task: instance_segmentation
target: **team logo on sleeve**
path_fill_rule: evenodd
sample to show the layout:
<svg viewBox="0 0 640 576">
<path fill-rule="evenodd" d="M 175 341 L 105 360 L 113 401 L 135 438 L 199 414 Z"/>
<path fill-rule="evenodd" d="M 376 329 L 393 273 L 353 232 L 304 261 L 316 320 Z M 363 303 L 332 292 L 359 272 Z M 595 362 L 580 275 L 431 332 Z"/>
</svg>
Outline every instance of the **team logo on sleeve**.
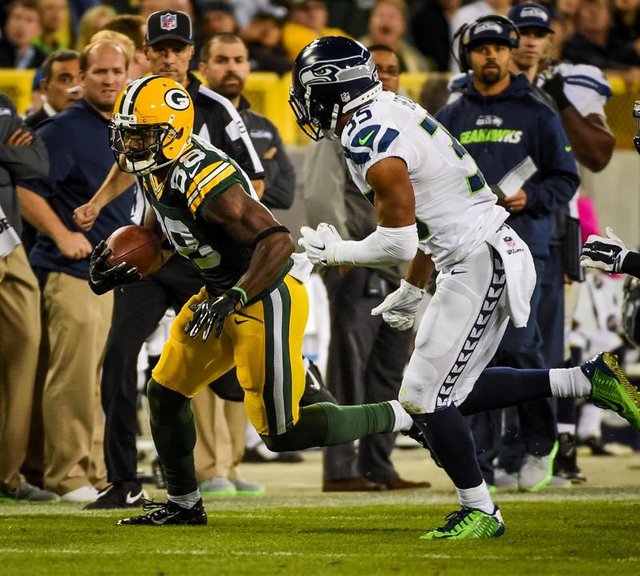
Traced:
<svg viewBox="0 0 640 576">
<path fill-rule="evenodd" d="M 171 108 L 177 110 L 184 110 L 188 108 L 190 103 L 189 96 L 183 91 L 176 88 L 168 91 L 165 95 L 165 103 Z"/>
</svg>

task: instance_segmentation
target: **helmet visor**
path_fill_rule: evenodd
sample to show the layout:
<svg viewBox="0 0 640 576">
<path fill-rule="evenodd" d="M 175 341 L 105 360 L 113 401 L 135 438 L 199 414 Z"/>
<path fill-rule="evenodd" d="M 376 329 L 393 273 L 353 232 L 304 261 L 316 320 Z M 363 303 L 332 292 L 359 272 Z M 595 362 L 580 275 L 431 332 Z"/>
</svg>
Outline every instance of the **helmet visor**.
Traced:
<svg viewBox="0 0 640 576">
<path fill-rule="evenodd" d="M 289 104 L 294 113 L 298 125 L 305 134 L 313 140 L 317 141 L 323 138 L 323 135 L 320 126 L 315 124 L 310 117 L 306 106 L 296 95 L 292 87 L 290 90 Z"/>
<path fill-rule="evenodd" d="M 138 125 L 131 125 L 125 126 L 110 122 L 110 146 L 121 169 L 128 172 L 139 173 L 146 173 L 164 162 L 162 150 L 173 142 L 177 136 L 176 130 L 168 124 Z M 126 162 L 119 161 L 123 155 Z"/>
</svg>

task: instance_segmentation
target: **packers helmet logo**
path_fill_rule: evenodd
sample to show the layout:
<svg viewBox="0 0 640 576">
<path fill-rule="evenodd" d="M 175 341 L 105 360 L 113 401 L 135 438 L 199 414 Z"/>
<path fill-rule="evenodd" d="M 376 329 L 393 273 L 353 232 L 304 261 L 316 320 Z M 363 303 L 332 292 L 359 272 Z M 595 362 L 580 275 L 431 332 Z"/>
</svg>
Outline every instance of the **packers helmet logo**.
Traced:
<svg viewBox="0 0 640 576">
<path fill-rule="evenodd" d="M 186 110 L 190 104 L 190 100 L 188 95 L 183 91 L 175 88 L 168 91 L 165 95 L 164 99 L 166 104 L 171 108 L 177 110 Z"/>
</svg>

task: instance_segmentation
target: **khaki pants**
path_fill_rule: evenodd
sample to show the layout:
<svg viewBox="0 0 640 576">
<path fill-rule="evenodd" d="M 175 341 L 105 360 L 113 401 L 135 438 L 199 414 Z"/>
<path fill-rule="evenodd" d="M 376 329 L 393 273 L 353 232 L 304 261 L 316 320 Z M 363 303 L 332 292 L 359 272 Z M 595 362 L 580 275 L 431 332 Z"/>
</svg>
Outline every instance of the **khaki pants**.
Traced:
<svg viewBox="0 0 640 576">
<path fill-rule="evenodd" d="M 220 476 L 234 480 L 237 476 L 236 468 L 244 455 L 247 417 L 243 402 L 235 402 L 222 400 L 208 389 L 204 389 L 192 399 L 192 403 L 196 426 L 197 440 L 194 453 L 196 472 L 198 482 Z"/>
<path fill-rule="evenodd" d="M 45 432 L 45 487 L 61 495 L 84 486 L 93 485 L 99 488 L 105 485 L 106 474 L 102 446 L 104 430 L 104 421 L 100 399 L 100 373 L 113 310 L 113 293 L 97 296 L 90 290 L 87 281 L 59 272 L 50 272 L 43 293 L 43 307 L 49 346 L 49 363 L 43 393 L 43 416 Z"/>
<path fill-rule="evenodd" d="M 13 490 L 25 480 L 19 471 L 26 457 L 30 428 L 32 407 L 41 333 L 40 302 L 40 292 L 37 281 L 30 267 L 24 248 L 20 245 L 9 255 L 0 259 L 0 489 Z"/>
</svg>

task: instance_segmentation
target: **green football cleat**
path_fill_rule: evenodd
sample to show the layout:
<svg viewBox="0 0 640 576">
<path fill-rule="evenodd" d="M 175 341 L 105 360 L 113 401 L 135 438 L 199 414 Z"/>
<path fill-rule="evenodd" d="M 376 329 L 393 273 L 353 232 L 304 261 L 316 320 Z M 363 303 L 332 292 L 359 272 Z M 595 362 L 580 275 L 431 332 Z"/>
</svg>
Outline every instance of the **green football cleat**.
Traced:
<svg viewBox="0 0 640 576">
<path fill-rule="evenodd" d="M 616 355 L 604 351 L 581 366 L 582 371 L 592 383 L 591 399 L 595 405 L 614 411 L 626 419 L 631 425 L 640 431 L 640 393 L 637 388 L 632 385 L 624 375 L 618 363 Z"/>
<path fill-rule="evenodd" d="M 439 539 L 482 539 L 502 536 L 505 530 L 505 526 L 498 507 L 496 505 L 493 514 L 488 514 L 478 509 L 474 509 L 463 507 L 461 509 L 450 514 L 446 518 L 447 524 L 420 536 L 420 539 L 428 540 Z"/>
</svg>

